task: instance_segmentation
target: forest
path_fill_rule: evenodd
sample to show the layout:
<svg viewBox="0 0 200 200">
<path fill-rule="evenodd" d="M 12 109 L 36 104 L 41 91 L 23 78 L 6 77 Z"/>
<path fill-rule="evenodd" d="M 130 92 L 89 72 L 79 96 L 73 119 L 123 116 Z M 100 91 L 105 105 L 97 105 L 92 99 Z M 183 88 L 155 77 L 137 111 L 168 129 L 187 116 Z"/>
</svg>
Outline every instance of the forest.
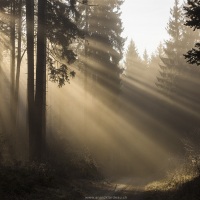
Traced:
<svg viewBox="0 0 200 200">
<path fill-rule="evenodd" d="M 169 20 L 165 27 L 169 38 L 161 41 L 154 53 L 150 54 L 147 50 L 141 55 L 134 39 L 128 40 L 123 34 L 124 29 L 121 17 L 122 13 L 121 8 L 126 0 L 0 0 L 0 200 L 62 200 L 110 199 L 147 200 L 200 200 L 200 88 L 200 0 L 188 0 L 182 4 L 179 0 L 174 1 L 169 13 Z"/>
</svg>

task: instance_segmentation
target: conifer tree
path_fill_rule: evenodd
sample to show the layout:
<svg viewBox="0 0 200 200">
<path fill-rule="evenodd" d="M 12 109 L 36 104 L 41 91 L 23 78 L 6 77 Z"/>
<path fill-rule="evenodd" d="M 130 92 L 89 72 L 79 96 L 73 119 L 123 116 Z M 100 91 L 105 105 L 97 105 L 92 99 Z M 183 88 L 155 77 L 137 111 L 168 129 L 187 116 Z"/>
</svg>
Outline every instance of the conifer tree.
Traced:
<svg viewBox="0 0 200 200">
<path fill-rule="evenodd" d="M 160 61 L 160 57 L 164 57 L 164 49 L 162 48 L 164 48 L 162 43 L 160 41 L 160 43 L 157 48 L 155 52 L 153 53 L 152 54 L 150 58 L 149 65 L 151 67 L 156 67 L 156 68 L 158 67 L 154 65 L 158 65 Z"/>
<path fill-rule="evenodd" d="M 138 53 L 136 46 L 133 40 L 131 39 L 130 43 L 129 43 L 125 57 L 125 62 L 126 74 L 127 76 L 131 76 L 138 73 L 138 70 L 141 65 L 141 60 Z"/>
<path fill-rule="evenodd" d="M 186 21 L 185 25 L 190 27 L 194 29 L 194 32 L 196 29 L 200 29 L 200 1 L 198 0 L 188 0 L 187 3 L 188 5 L 185 6 L 184 9 L 186 12 L 187 21 Z M 195 48 L 191 48 L 193 49 L 189 51 L 188 52 L 185 56 L 185 57 L 189 63 L 194 64 L 200 65 L 200 44 L 198 41 L 195 45 Z"/>
<path fill-rule="evenodd" d="M 170 38 L 165 44 L 164 51 L 165 55 L 161 57 L 162 64 L 160 64 L 160 75 L 157 79 L 156 85 L 166 94 L 171 97 L 175 95 L 178 96 L 179 93 L 183 93 L 183 85 L 185 85 L 186 81 L 184 77 L 186 77 L 190 74 L 193 73 L 191 68 L 186 62 L 183 55 L 187 52 L 187 50 L 191 48 L 197 40 L 199 36 L 198 33 L 194 32 L 187 27 L 184 26 L 185 20 L 183 12 L 182 6 L 179 5 L 179 1 L 175 0 L 175 4 L 171 12 L 171 18 L 168 25 L 168 31 Z"/>
<path fill-rule="evenodd" d="M 149 81 L 152 87 L 155 87 L 156 85 L 157 78 L 155 77 L 159 76 L 159 72 L 160 68 L 159 65 L 161 62 L 160 58 L 163 57 L 164 57 L 164 52 L 163 45 L 164 44 L 160 43 L 157 48 L 155 52 L 151 55 L 149 62 L 149 74 L 148 72 Z"/>
<path fill-rule="evenodd" d="M 120 18 L 121 13 L 120 12 L 120 7 L 124 0 L 114 0 L 108 1 L 104 0 L 100 1 L 94 0 L 90 0 L 92 1 L 88 1 L 88 11 L 87 23 L 82 23 L 83 29 L 86 30 L 87 28 L 87 59 L 97 64 L 98 68 L 88 63 L 87 64 L 87 69 L 89 73 L 94 74 L 97 78 L 99 84 L 104 87 L 111 90 L 111 91 L 115 91 L 119 90 L 120 84 L 120 75 L 121 71 L 119 67 L 119 63 L 122 58 L 123 54 L 123 50 L 124 40 L 121 35 L 123 30 L 122 26 L 122 22 Z"/>
<path fill-rule="evenodd" d="M 69 82 L 69 77 L 74 76 L 74 72 L 69 69 L 68 65 L 76 60 L 76 56 L 72 49 L 69 47 L 77 37 L 81 37 L 82 36 L 81 32 L 74 23 L 76 19 L 76 7 L 75 9 L 76 0 L 71 0 L 66 2 L 60 1 L 46 1 L 38 0 L 37 9 L 38 10 L 37 17 L 38 21 L 37 26 L 37 41 L 36 74 L 36 85 L 33 106 L 35 110 L 33 114 L 34 118 L 31 127 L 34 125 L 33 131 L 30 131 L 32 140 L 30 140 L 31 152 L 31 160 L 41 161 L 44 157 L 45 151 L 46 120 L 46 79 L 47 67 L 48 67 L 50 81 L 57 82 L 59 87 L 61 87 L 66 83 L 64 82 Z M 49 51 L 47 55 L 47 39 L 50 44 Z M 57 68 L 56 61 L 60 60 L 58 67 Z"/>
<path fill-rule="evenodd" d="M 157 77 L 157 81 L 156 85 L 161 89 L 161 91 L 165 93 L 166 95 L 171 96 L 175 91 L 176 86 L 175 85 L 176 78 L 179 72 L 178 69 L 179 68 L 182 61 L 182 53 L 183 55 L 182 48 L 182 34 L 183 20 L 181 12 L 181 8 L 178 0 L 175 0 L 174 6 L 170 11 L 171 17 L 168 24 L 167 31 L 170 37 L 170 39 L 165 42 L 164 53 L 165 51 L 165 56 L 160 58 L 162 59 L 163 64 L 160 65 L 160 77 Z"/>
<path fill-rule="evenodd" d="M 143 62 L 145 67 L 148 67 L 149 65 L 149 58 L 146 48 L 143 55 Z"/>
</svg>

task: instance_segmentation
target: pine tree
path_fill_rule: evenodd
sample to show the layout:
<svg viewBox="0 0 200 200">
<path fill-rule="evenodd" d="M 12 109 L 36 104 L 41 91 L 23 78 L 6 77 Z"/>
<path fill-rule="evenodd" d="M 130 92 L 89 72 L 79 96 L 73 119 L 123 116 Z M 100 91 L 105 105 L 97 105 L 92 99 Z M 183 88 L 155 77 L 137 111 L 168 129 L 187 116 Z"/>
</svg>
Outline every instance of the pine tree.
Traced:
<svg viewBox="0 0 200 200">
<path fill-rule="evenodd" d="M 164 57 L 164 48 L 162 43 L 160 41 L 160 43 L 157 48 L 155 52 L 153 53 L 152 54 L 150 58 L 149 65 L 149 66 L 153 68 L 153 67 L 157 68 L 158 67 L 154 65 L 158 65 L 160 62 L 160 57 Z"/>
<path fill-rule="evenodd" d="M 173 113 L 181 119 L 180 127 L 182 127 L 183 123 L 187 124 L 187 126 L 192 126 L 198 122 L 199 118 L 198 114 L 199 110 L 199 106 L 196 99 L 199 99 L 199 91 L 195 88 L 199 88 L 199 82 L 198 80 L 199 74 L 198 70 L 187 63 L 183 55 L 187 50 L 192 47 L 199 36 L 184 26 L 185 20 L 182 7 L 177 0 L 175 0 L 174 6 L 171 10 L 171 17 L 168 24 L 167 30 L 170 37 L 164 44 L 164 55 L 160 56 L 161 59 L 159 76 L 157 76 L 156 86 L 158 87 L 161 92 L 171 98 L 178 106 L 173 105 L 169 106 L 169 111 L 173 116 Z M 193 114 L 196 113 L 196 115 Z"/>
<path fill-rule="evenodd" d="M 67 82 L 69 81 L 69 76 L 74 76 L 74 74 L 65 63 L 71 64 L 76 60 L 76 56 L 74 52 L 69 47 L 77 37 L 83 36 L 75 24 L 76 17 L 75 0 L 71 0 L 67 2 L 57 1 L 47 1 L 39 0 L 37 5 L 38 9 L 38 13 L 37 18 L 38 18 L 37 29 L 37 41 L 36 74 L 36 87 L 34 105 L 35 110 L 34 113 L 34 134 L 33 138 L 32 145 L 33 154 L 31 159 L 40 161 L 44 157 L 45 151 L 46 120 L 46 73 L 47 71 L 46 64 L 48 67 L 50 79 L 54 82 L 57 82 L 59 87 L 63 86 Z M 47 39 L 51 45 L 47 55 Z M 55 63 L 57 59 L 61 60 L 58 68 Z"/>
<path fill-rule="evenodd" d="M 161 57 L 160 72 L 160 76 L 157 77 L 156 85 L 160 88 L 163 93 L 172 98 L 178 102 L 183 105 L 188 106 L 188 102 L 190 102 L 190 110 L 198 110 L 197 106 L 196 99 L 199 95 L 196 90 L 199 86 L 198 79 L 199 75 L 199 71 L 195 66 L 191 67 L 191 65 L 187 63 L 183 56 L 188 50 L 188 49 L 192 47 L 199 38 L 199 34 L 195 32 L 184 26 L 185 20 L 182 10 L 177 1 L 175 1 L 175 6 L 171 11 L 172 17 L 168 25 L 168 32 L 170 36 L 169 40 L 165 42 L 165 46 L 164 51 L 165 55 Z"/>
<path fill-rule="evenodd" d="M 36 148 L 35 148 L 37 144 L 36 143 L 34 128 L 35 128 L 35 124 L 34 119 L 35 121 L 34 106 L 34 0 L 26 0 L 26 26 L 27 32 L 26 36 L 27 44 L 27 65 L 28 71 L 27 90 L 27 96 L 28 116 L 28 120 L 29 140 L 29 154 L 30 160 L 34 160 L 33 159 L 35 156 Z"/>
<path fill-rule="evenodd" d="M 124 0 L 113 0 L 109 1 L 109 2 L 105 0 L 101 1 L 92 0 L 88 2 L 88 5 L 95 5 L 93 6 L 89 6 L 88 11 L 88 28 L 85 29 L 86 23 L 83 24 L 83 29 L 87 30 L 87 58 L 90 62 L 94 62 L 96 66 L 87 63 L 87 67 L 88 73 L 94 74 L 97 78 L 99 84 L 104 87 L 112 91 L 118 92 L 120 85 L 120 75 L 121 71 L 119 67 L 119 62 L 122 58 L 123 53 L 123 48 L 124 40 L 121 35 L 122 31 L 123 31 L 122 24 L 120 17 L 120 7 Z"/>
<path fill-rule="evenodd" d="M 15 95 L 15 113 L 17 113 L 18 98 L 19 92 L 19 87 L 20 71 L 21 62 L 22 52 L 22 11 L 23 1 L 21 0 L 18 1 L 17 10 L 17 30 L 18 28 L 17 35 L 17 61 L 16 72 Z M 17 123 L 17 121 L 15 116 L 15 120 Z"/>
<path fill-rule="evenodd" d="M 156 77 L 159 76 L 159 72 L 160 68 L 159 65 L 161 62 L 160 58 L 164 56 L 164 52 L 163 45 L 164 44 L 160 43 L 157 48 L 155 52 L 151 55 L 149 62 L 149 70 L 148 68 L 149 72 L 148 75 L 149 78 L 149 82 L 153 88 L 154 87 L 157 85 L 155 84 L 157 79 Z"/>
<path fill-rule="evenodd" d="M 82 63 L 81 67 L 84 74 L 84 84 L 85 94 L 89 91 L 91 95 L 93 102 L 95 101 L 96 111 L 98 115 L 96 120 L 100 127 L 106 131 L 105 126 L 106 122 L 105 115 L 105 109 L 111 109 L 119 112 L 118 99 L 118 95 L 120 91 L 121 82 L 120 73 L 121 75 L 121 70 L 119 66 L 119 63 L 123 55 L 123 51 L 124 39 L 121 35 L 123 31 L 122 24 L 120 17 L 120 7 L 124 0 L 109 0 L 111 1 L 103 0 L 89 0 L 86 5 L 81 5 L 82 14 L 84 18 L 80 19 L 78 26 L 82 28 L 85 32 L 85 41 L 79 47 L 78 56 L 83 59 L 78 61 Z M 84 117 L 88 117 L 90 113 L 86 111 L 89 100 L 89 95 L 84 95 L 84 105 L 86 105 L 84 109 Z M 107 155 L 105 159 L 109 159 L 114 156 L 110 154 L 109 150 L 105 144 L 103 151 L 107 151 Z M 84 130 L 87 132 L 90 128 L 90 124 L 84 119 Z M 95 99 L 99 101 L 93 100 Z"/>
<path fill-rule="evenodd" d="M 148 67 L 149 65 L 149 56 L 146 49 L 145 50 L 143 56 L 143 63 L 145 67 Z"/>
<path fill-rule="evenodd" d="M 129 76 L 133 76 L 133 75 L 138 73 L 138 70 L 141 65 L 141 60 L 138 53 L 136 46 L 133 40 L 131 40 L 127 49 L 127 51 L 125 57 L 125 63 L 124 63 L 126 70 L 126 75 Z"/>
<path fill-rule="evenodd" d="M 36 5 L 38 12 L 36 12 L 38 21 L 36 24 L 37 30 L 37 45 L 36 44 L 34 38 L 34 14 L 33 10 L 34 6 L 34 1 L 30 1 L 26 1 L 27 39 L 28 70 L 28 111 L 30 155 L 30 160 L 39 161 L 43 158 L 45 149 L 46 115 L 46 79 L 47 67 L 48 67 L 50 81 L 57 82 L 59 87 L 63 86 L 67 82 L 69 81 L 69 76 L 73 76 L 74 74 L 68 67 L 65 63 L 69 64 L 75 61 L 76 57 L 75 53 L 69 47 L 77 37 L 82 36 L 81 32 L 74 23 L 75 21 L 75 5 L 76 1 L 69 1 L 65 2 L 59 1 L 38 1 Z M 37 46 L 36 65 L 36 80 L 34 81 L 34 54 L 35 56 L 34 46 Z M 34 82 L 36 85 L 35 92 L 34 89 Z M 46 43 L 49 43 L 48 50 Z M 58 62 L 60 65 L 56 66 Z"/>
<path fill-rule="evenodd" d="M 194 32 L 196 29 L 200 29 L 200 1 L 198 0 L 189 0 L 187 1 L 188 5 L 184 7 L 184 9 L 186 12 L 187 21 L 186 21 L 185 25 L 190 27 L 194 29 Z M 191 48 L 193 49 L 189 51 L 188 52 L 185 56 L 185 57 L 189 63 L 194 64 L 200 65 L 200 44 L 198 41 L 195 45 L 195 48 Z"/>
<path fill-rule="evenodd" d="M 157 81 L 156 85 L 161 89 L 161 91 L 165 93 L 166 95 L 171 96 L 175 91 L 176 86 L 175 85 L 176 78 L 179 72 L 178 69 L 181 65 L 183 55 L 182 48 L 182 34 L 183 20 L 181 10 L 181 8 L 178 0 L 175 0 L 175 2 L 174 6 L 170 11 L 171 17 L 168 24 L 167 31 L 170 37 L 170 39 L 165 42 L 165 46 L 164 50 L 165 54 L 165 57 L 161 57 L 163 64 L 160 65 L 160 77 L 157 77 Z"/>
<path fill-rule="evenodd" d="M 73 63 L 76 59 L 76 55 L 70 46 L 79 37 L 83 37 L 82 31 L 76 26 L 75 22 L 79 14 L 76 9 L 76 0 L 60 1 L 44 0 L 16 0 L 1 0 L 0 9 L 1 14 L 0 19 L 0 32 L 5 44 L 10 51 L 11 71 L 12 92 L 15 98 L 11 98 L 17 105 L 18 100 L 20 65 L 22 58 L 25 53 L 21 52 L 22 43 L 26 46 L 27 54 L 28 74 L 27 87 L 28 115 L 30 160 L 41 160 L 44 143 L 46 116 L 45 112 L 46 106 L 46 73 L 49 72 L 49 79 L 54 82 L 58 83 L 59 87 L 63 86 L 65 82 L 69 82 L 70 76 L 74 76 L 74 71 L 69 69 L 69 64 Z M 10 43 L 6 41 L 8 35 L 10 35 L 11 41 Z M 26 40 L 21 39 L 26 32 Z M 15 61 L 17 64 L 17 71 L 15 71 Z M 26 27 L 23 27 L 23 22 L 26 22 Z M 46 45 L 46 41 L 49 43 L 48 48 Z M 24 12 L 23 8 L 26 8 L 26 12 Z M 34 73 L 36 67 L 36 77 Z M 16 113 L 11 116 L 17 116 Z M 36 58 L 36 66 L 34 61 Z M 11 111 L 16 112 L 17 109 Z M 14 105 L 13 101 L 11 104 Z"/>
</svg>

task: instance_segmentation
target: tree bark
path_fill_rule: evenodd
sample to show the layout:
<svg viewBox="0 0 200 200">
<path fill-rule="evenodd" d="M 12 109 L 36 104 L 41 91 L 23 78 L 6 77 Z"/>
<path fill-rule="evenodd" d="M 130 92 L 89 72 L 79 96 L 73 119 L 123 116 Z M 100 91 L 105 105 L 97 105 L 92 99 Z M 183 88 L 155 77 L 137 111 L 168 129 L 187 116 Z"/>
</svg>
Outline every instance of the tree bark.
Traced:
<svg viewBox="0 0 200 200">
<path fill-rule="evenodd" d="M 22 30 L 21 32 L 22 26 L 22 0 L 19 0 L 18 3 L 18 46 L 17 53 L 18 51 L 17 60 L 17 65 L 16 78 L 16 82 L 15 99 L 15 107 L 16 117 L 17 115 L 17 109 L 18 103 L 19 89 L 19 85 L 20 73 L 21 57 L 21 42 Z M 17 119 L 15 119 L 15 122 L 17 122 Z"/>
<path fill-rule="evenodd" d="M 11 5 L 11 11 L 10 32 L 11 49 L 11 62 L 10 69 L 11 85 L 11 104 L 13 101 L 12 97 L 14 93 L 14 85 L 15 75 L 14 77 L 15 73 L 15 9 L 16 5 L 15 7 L 15 2 L 16 1 L 12 0 Z M 11 106 L 12 108 L 12 105 Z"/>
<path fill-rule="evenodd" d="M 15 102 L 14 100 L 15 82 L 15 42 L 15 37 L 16 31 L 15 20 L 16 8 L 16 4 L 15 0 L 12 0 L 10 3 L 10 98 L 9 117 L 9 128 L 8 126 L 9 139 L 11 143 L 10 145 L 10 149 L 12 157 L 13 158 L 17 157 L 16 156 L 16 137 L 14 127 L 14 106 Z"/>
<path fill-rule="evenodd" d="M 36 120 L 36 124 L 37 144 L 37 159 L 41 161 L 44 157 L 45 153 L 45 140 L 46 134 L 45 136 L 46 128 L 46 7 L 47 1 L 45 0 L 38 0 L 38 21 L 37 42 L 37 54 L 36 75 L 36 93 L 35 97 L 36 115 L 37 115 Z"/>
<path fill-rule="evenodd" d="M 31 161 L 35 160 L 37 149 L 37 145 L 35 133 L 34 129 L 35 125 L 35 121 L 34 104 L 34 0 L 26 0 L 26 13 L 27 33 L 27 52 L 28 68 L 27 87 L 28 113 L 28 121 L 29 141 L 29 160 Z"/>
</svg>

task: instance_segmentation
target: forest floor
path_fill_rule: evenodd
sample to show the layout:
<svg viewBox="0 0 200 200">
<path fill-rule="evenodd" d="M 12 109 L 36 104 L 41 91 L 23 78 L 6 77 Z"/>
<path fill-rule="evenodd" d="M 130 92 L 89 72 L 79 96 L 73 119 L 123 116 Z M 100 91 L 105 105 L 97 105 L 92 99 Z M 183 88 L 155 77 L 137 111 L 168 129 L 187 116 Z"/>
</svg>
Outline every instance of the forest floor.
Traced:
<svg viewBox="0 0 200 200">
<path fill-rule="evenodd" d="M 184 183 L 177 183 L 177 185 L 169 186 L 172 188 L 168 188 L 170 183 L 162 184 L 164 183 L 163 182 L 159 182 L 151 183 L 150 185 L 137 186 L 127 183 L 129 184 L 123 183 L 105 183 L 107 182 L 101 183 L 90 183 L 89 187 L 89 191 L 85 190 L 86 194 L 84 199 L 117 199 L 140 200 L 199 200 L 200 198 L 200 177 L 197 177 L 193 179 Z M 163 184 L 163 186 L 161 188 L 160 185 Z"/>
<path fill-rule="evenodd" d="M 144 178 L 140 179 L 132 178 L 126 178 L 109 181 L 102 178 L 98 179 L 85 177 L 83 178 L 74 178 L 74 176 L 61 174 L 57 174 L 43 165 L 28 165 L 23 167 L 19 166 L 9 167 L 0 166 L 0 200 L 99 200 L 97 199 L 106 200 L 126 200 L 124 199 L 133 200 L 200 200 L 200 176 L 190 176 L 175 174 L 169 178 L 157 181 L 149 180 Z"/>
<path fill-rule="evenodd" d="M 36 185 L 33 190 L 28 192 L 26 191 L 14 192 L 1 196 L 0 200 L 84 200 L 91 199 L 95 200 L 100 199 L 105 200 L 110 199 L 118 199 L 122 200 L 126 199 L 131 200 L 200 200 L 200 177 L 196 177 L 190 181 L 176 186 L 172 189 L 163 188 L 161 189 L 156 187 L 148 189 L 146 186 L 136 186 L 131 184 L 102 181 L 92 181 L 85 179 L 65 181 L 62 185 L 52 186 L 53 187 L 47 186 Z"/>
</svg>

